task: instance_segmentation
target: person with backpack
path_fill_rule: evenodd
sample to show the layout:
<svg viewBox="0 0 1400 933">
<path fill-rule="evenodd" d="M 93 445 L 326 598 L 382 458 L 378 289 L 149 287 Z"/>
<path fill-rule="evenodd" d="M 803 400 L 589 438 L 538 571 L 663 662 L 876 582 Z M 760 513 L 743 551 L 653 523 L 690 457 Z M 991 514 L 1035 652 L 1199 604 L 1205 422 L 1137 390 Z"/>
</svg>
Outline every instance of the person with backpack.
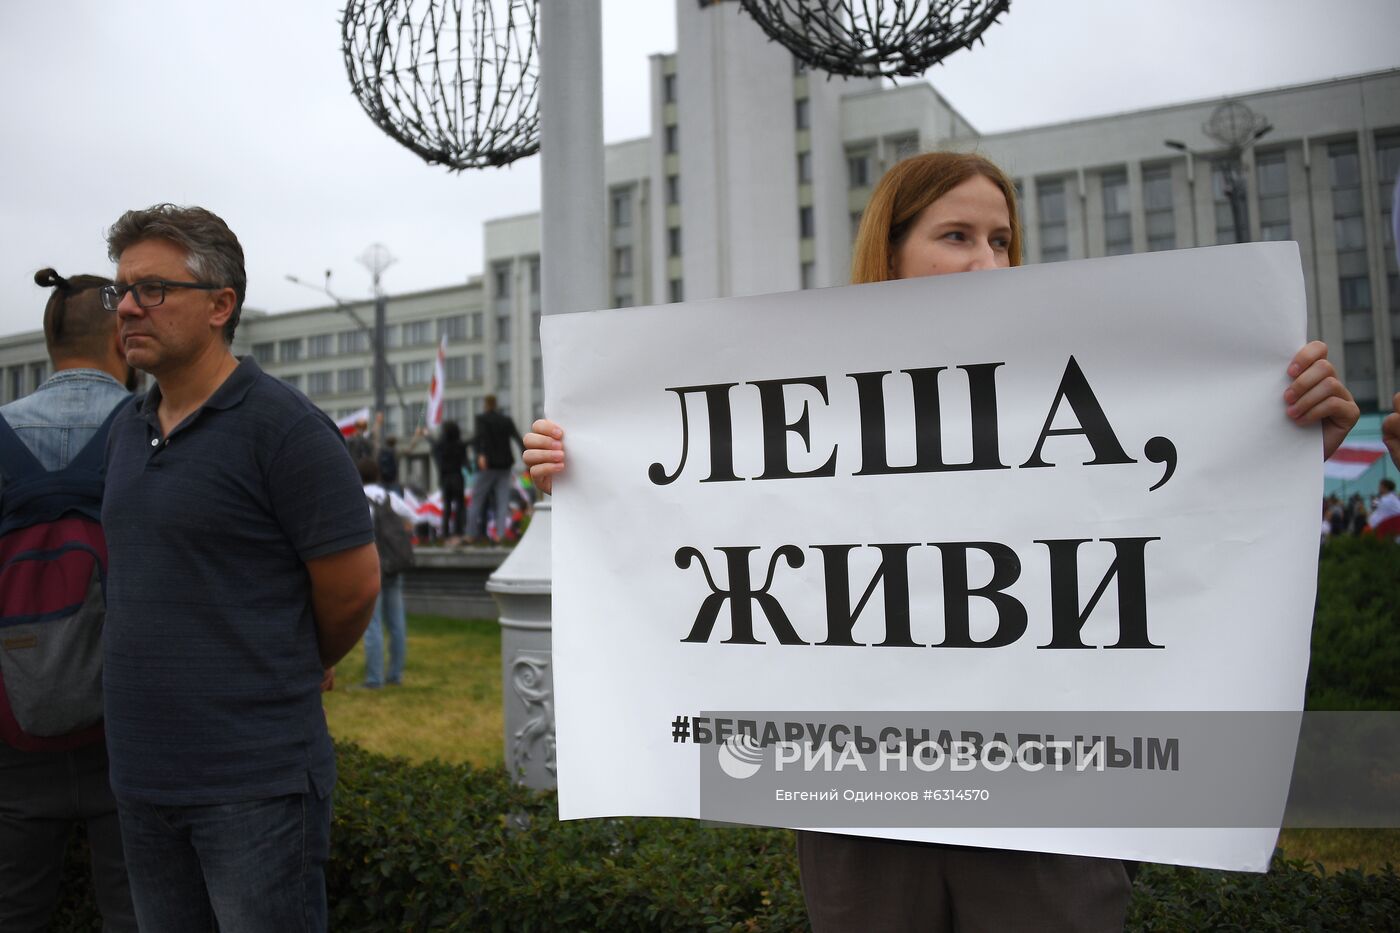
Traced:
<svg viewBox="0 0 1400 933">
<path fill-rule="evenodd" d="M 403 573 L 414 565 L 410 528 L 417 520 L 416 513 L 400 495 L 381 484 L 381 473 L 374 459 L 365 457 L 356 461 L 375 530 L 375 540 L 380 559 L 381 577 L 380 595 L 363 638 L 366 659 L 364 688 L 376 690 L 386 683 L 391 686 L 401 686 L 406 656 L 406 617 L 403 596 Z M 384 629 L 389 635 L 389 667 L 387 681 L 384 675 Z"/>
<path fill-rule="evenodd" d="M 102 723 L 101 634 L 105 613 L 106 550 L 100 520 L 105 442 L 110 419 L 129 397 L 136 380 L 121 351 L 114 320 L 102 307 L 98 290 L 111 280 L 86 274 L 67 279 L 46 268 L 35 275 L 36 284 L 52 289 L 44 314 L 45 343 L 55 372 L 29 395 L 0 408 L 0 930 L 16 933 L 47 930 L 58 896 L 66 849 L 75 824 L 85 823 L 97 900 L 106 932 L 137 930 L 124 860 L 117 807 L 108 779 L 108 758 Z"/>
</svg>

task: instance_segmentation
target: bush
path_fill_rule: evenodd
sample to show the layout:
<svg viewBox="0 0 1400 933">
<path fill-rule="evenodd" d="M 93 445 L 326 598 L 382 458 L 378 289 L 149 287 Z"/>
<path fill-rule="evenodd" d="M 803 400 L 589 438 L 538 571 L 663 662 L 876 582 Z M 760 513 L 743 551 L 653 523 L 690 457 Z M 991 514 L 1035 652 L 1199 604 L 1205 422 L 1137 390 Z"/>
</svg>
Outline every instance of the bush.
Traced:
<svg viewBox="0 0 1400 933">
<path fill-rule="evenodd" d="M 1323 548 L 1319 568 L 1317 598 L 1306 699 L 1307 710 L 1400 710 L 1400 546 L 1368 536 L 1331 538 Z"/>
<path fill-rule="evenodd" d="M 807 929 L 791 832 L 781 830 L 708 826 L 694 821 L 638 818 L 557 822 L 555 794 L 532 792 L 511 784 L 503 770 L 478 770 L 466 765 L 412 764 L 341 745 L 328 889 L 332 930 L 341 933 L 404 931 L 693 931 L 697 933 L 782 933 Z M 1127 929 L 1142 931 L 1380 931 L 1400 929 L 1400 879 L 1390 867 L 1369 876 L 1356 870 L 1330 875 L 1278 857 L 1267 876 L 1148 865 L 1138 875 Z M 63 903 L 54 930 L 99 930 L 87 873 L 85 844 L 70 847 Z"/>
<path fill-rule="evenodd" d="M 558 822 L 556 797 L 513 786 L 502 769 L 483 771 L 464 765 L 413 765 L 342 746 L 329 887 L 335 931 L 454 930 L 544 931 L 549 930 L 741 931 L 801 929 L 806 925 L 791 833 L 782 830 L 713 828 L 692 821 L 637 818 Z"/>
</svg>

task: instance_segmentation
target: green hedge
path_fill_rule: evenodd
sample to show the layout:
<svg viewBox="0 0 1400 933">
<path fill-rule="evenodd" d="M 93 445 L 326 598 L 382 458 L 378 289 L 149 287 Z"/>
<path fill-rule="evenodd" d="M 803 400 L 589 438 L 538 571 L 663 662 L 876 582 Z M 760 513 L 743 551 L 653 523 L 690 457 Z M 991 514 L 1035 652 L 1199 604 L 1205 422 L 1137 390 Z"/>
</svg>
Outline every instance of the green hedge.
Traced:
<svg viewBox="0 0 1400 933">
<path fill-rule="evenodd" d="M 341 933 L 400 931 L 693 931 L 703 933 L 804 930 L 806 926 L 791 832 L 778 830 L 721 828 L 684 820 L 621 819 L 557 822 L 555 795 L 533 793 L 512 785 L 503 771 L 437 764 L 416 765 L 341 745 L 332 856 L 328 879 L 332 930 Z M 1322 874 L 1279 858 L 1267 875 L 1226 873 L 1148 865 L 1138 874 L 1128 929 L 1147 931 L 1377 931 L 1400 929 L 1400 877 L 1389 867 L 1377 874 Z M 81 846 L 74 846 L 58 930 L 98 930 Z"/>
<path fill-rule="evenodd" d="M 514 786 L 502 771 L 439 764 L 413 765 L 342 745 L 328 886 L 335 933 L 405 930 L 789 931 L 806 928 L 791 833 L 775 830 L 715 828 L 684 820 L 619 819 L 558 823 L 553 794 L 535 794 Z M 1400 880 L 1394 872 L 1324 874 L 1278 858 L 1269 874 L 1258 876 L 1146 865 L 1138 876 L 1128 929 L 1146 931 L 1400 931 Z M 1321 559 L 1307 699 L 1308 709 L 1400 709 L 1400 547 L 1368 539 L 1339 538 L 1326 544 Z M 81 838 L 71 848 L 57 930 L 99 930 Z"/>
<path fill-rule="evenodd" d="M 1310 710 L 1400 710 L 1400 545 L 1367 537 L 1339 537 L 1328 541 L 1321 553 L 1306 706 Z"/>
</svg>

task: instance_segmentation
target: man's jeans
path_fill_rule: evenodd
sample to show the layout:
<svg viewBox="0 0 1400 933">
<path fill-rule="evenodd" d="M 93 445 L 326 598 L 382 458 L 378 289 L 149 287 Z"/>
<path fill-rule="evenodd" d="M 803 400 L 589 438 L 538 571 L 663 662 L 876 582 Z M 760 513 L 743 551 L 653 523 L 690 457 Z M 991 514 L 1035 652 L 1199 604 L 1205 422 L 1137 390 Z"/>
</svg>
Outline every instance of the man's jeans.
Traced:
<svg viewBox="0 0 1400 933">
<path fill-rule="evenodd" d="M 49 929 L 51 914 L 58 899 L 65 852 L 74 822 L 86 822 L 93 880 L 106 933 L 135 933 L 137 928 L 123 860 L 116 805 L 107 780 L 108 762 L 105 745 L 100 743 L 67 752 L 22 752 L 0 743 L 0 931 L 7 933 L 41 933 Z"/>
<path fill-rule="evenodd" d="M 133 899 L 142 933 L 202 933 L 215 927 L 226 933 L 324 933 L 327 927 L 325 868 L 329 853 L 331 800 L 311 792 L 267 799 L 201 806 L 164 806 L 120 800 L 119 812 Z"/>
<path fill-rule="evenodd" d="M 485 535 L 485 507 L 488 499 L 492 500 L 496 541 L 504 540 L 510 500 L 513 485 L 511 471 L 507 469 L 484 469 L 477 472 L 473 482 L 471 499 L 467 520 L 467 535 L 477 539 Z"/>
<path fill-rule="evenodd" d="M 402 683 L 405 662 L 406 640 L 406 620 L 403 596 L 403 573 L 382 576 L 380 594 L 376 602 L 371 621 L 363 637 L 366 660 L 365 686 L 378 687 L 383 686 L 384 644 L 383 632 L 386 627 L 389 635 L 389 664 L 388 683 L 395 685 Z"/>
</svg>

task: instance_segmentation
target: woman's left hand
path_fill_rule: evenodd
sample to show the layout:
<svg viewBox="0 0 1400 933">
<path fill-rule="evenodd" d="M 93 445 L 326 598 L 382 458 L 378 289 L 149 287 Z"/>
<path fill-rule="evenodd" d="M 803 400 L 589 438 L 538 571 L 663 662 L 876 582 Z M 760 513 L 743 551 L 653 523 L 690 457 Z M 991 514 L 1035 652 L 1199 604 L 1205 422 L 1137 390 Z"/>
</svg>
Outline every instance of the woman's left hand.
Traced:
<svg viewBox="0 0 1400 933">
<path fill-rule="evenodd" d="M 1337 376 L 1335 368 L 1327 358 L 1327 345 L 1320 341 L 1312 341 L 1304 346 L 1293 358 L 1286 372 L 1293 381 L 1284 394 L 1287 415 L 1298 425 L 1322 423 L 1325 460 L 1333 454 L 1359 419 L 1360 411 L 1351 394 Z"/>
</svg>

